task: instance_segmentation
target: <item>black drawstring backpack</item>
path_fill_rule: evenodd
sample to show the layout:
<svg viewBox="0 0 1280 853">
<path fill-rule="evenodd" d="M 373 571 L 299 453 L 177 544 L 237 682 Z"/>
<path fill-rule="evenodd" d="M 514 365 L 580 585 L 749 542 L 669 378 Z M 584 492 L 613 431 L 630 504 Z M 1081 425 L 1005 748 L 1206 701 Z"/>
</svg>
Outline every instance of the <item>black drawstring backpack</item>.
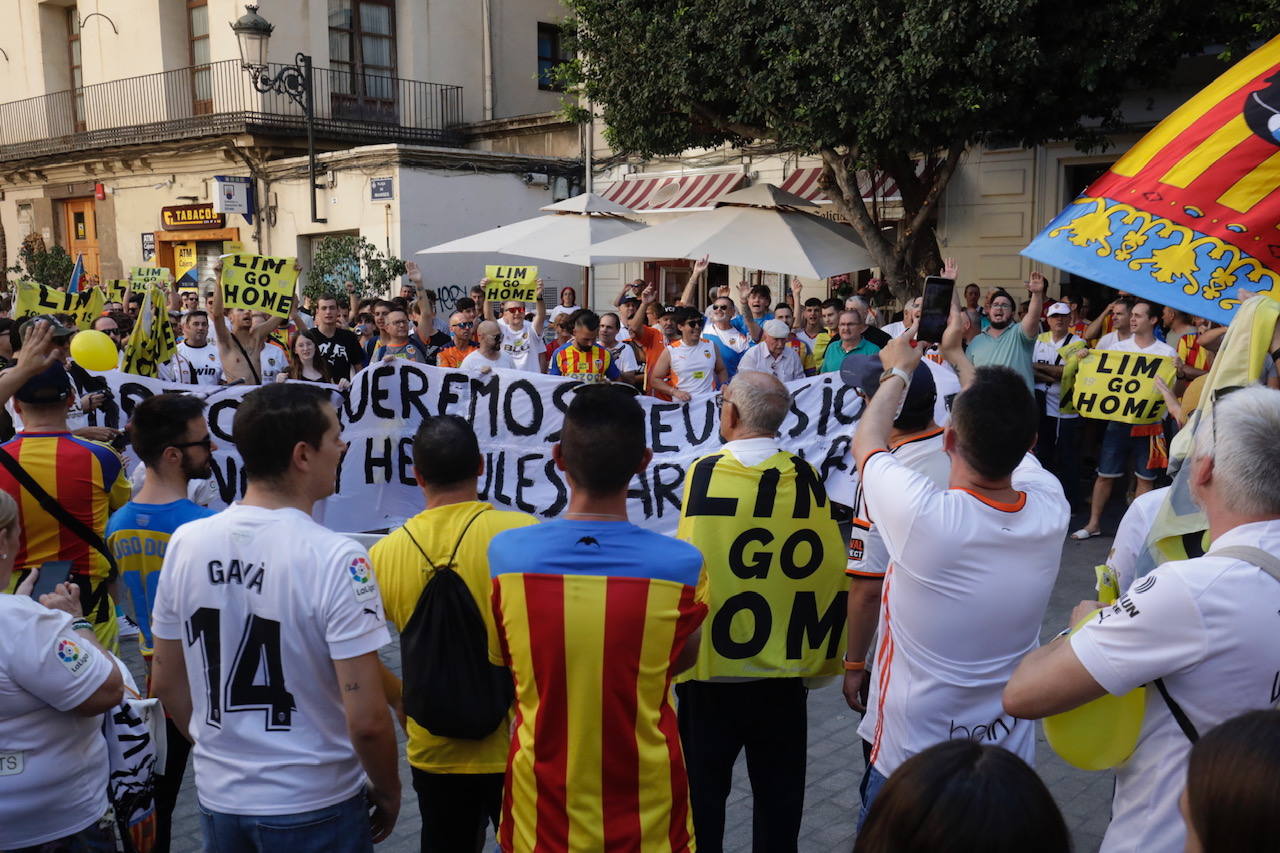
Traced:
<svg viewBox="0 0 1280 853">
<path fill-rule="evenodd" d="M 478 740 L 491 735 L 504 721 L 515 695 L 509 670 L 489 662 L 487 632 L 479 609 L 466 583 L 454 569 L 457 552 L 470 527 L 487 508 L 477 513 L 465 526 L 447 563 L 437 566 L 408 531 L 404 530 L 433 571 L 400 637 L 403 684 L 403 702 L 406 714 L 434 736 Z"/>
</svg>

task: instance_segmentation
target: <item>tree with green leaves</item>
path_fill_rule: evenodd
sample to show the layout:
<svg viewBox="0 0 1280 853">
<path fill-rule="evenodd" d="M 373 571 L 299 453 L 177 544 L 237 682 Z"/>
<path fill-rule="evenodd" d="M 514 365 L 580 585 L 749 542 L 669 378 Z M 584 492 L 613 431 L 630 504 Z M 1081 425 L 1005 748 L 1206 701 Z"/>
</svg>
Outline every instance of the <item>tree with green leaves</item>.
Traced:
<svg viewBox="0 0 1280 853">
<path fill-rule="evenodd" d="M 401 258 L 386 255 L 362 235 L 333 235 L 320 238 L 313 253 L 311 266 L 303 286 L 303 296 L 315 299 L 325 296 L 334 296 L 345 300 L 345 281 L 354 282 L 357 295 L 385 297 L 395 281 L 406 273 L 406 264 Z"/>
<path fill-rule="evenodd" d="M 564 0 L 571 12 L 565 27 L 577 58 L 556 72 L 571 94 L 595 105 L 606 125 L 606 138 L 617 152 L 647 157 L 729 144 L 767 151 L 821 155 L 823 185 L 837 212 L 855 228 L 899 300 L 917 292 L 922 278 L 942 265 L 934 225 L 939 201 L 967 148 L 983 144 L 1034 146 L 1052 140 L 1073 140 L 1083 150 L 1097 149 L 1122 124 L 1120 109 L 1124 92 L 1164 81 L 1180 57 L 1201 53 L 1208 44 L 1229 44 L 1237 54 L 1247 40 L 1271 32 L 1276 0 L 1078 0 L 843 0 Z M 860 168 L 888 174 L 900 189 L 902 215 L 891 231 L 882 231 L 883 205 L 865 202 L 856 179 Z"/>
<path fill-rule="evenodd" d="M 19 280 L 33 281 L 51 288 L 64 289 L 68 286 L 76 261 L 61 247 L 56 245 L 47 249 L 43 239 L 39 234 L 33 233 L 25 237 L 17 253 L 16 263 L 6 271 L 17 274 Z"/>
</svg>

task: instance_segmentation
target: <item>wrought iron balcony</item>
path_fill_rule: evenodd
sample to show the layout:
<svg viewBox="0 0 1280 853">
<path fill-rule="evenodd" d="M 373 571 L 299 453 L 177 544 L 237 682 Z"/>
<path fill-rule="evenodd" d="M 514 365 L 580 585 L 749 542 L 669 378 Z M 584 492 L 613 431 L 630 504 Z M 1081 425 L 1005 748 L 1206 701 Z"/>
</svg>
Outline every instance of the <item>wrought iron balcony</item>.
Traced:
<svg viewBox="0 0 1280 853">
<path fill-rule="evenodd" d="M 249 133 L 294 137 L 306 134 L 303 112 L 286 94 L 257 92 L 237 59 L 86 86 L 0 105 L 0 162 L 76 152 L 234 133 Z M 313 70 L 317 140 L 359 144 L 395 142 L 461 146 L 462 87 L 318 68 Z M 273 75 L 281 66 L 271 65 Z"/>
</svg>

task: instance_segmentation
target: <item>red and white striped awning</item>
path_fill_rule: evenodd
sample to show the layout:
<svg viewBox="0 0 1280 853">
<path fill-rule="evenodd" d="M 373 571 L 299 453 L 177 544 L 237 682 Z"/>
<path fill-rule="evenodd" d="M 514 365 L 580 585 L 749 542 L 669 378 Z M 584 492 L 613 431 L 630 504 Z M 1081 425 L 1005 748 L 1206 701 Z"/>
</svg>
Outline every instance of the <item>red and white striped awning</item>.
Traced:
<svg viewBox="0 0 1280 853">
<path fill-rule="evenodd" d="M 818 182 L 822 172 L 822 167 L 800 168 L 784 179 L 780 188 L 816 204 L 829 204 L 830 200 L 820 187 Z M 865 201 L 897 201 L 901 199 L 896 183 L 886 172 L 857 171 L 858 186 Z"/>
<path fill-rule="evenodd" d="M 639 174 L 614 183 L 598 191 L 604 198 L 638 211 L 685 211 L 710 209 L 719 197 L 737 188 L 744 180 L 743 172 L 738 171 L 672 176 L 646 176 Z"/>
</svg>

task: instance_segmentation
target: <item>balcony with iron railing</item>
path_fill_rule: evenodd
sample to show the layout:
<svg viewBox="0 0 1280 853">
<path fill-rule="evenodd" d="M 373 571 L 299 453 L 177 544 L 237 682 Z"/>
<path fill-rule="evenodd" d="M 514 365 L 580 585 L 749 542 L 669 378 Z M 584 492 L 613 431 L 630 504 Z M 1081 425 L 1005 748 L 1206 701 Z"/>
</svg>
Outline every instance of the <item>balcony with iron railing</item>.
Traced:
<svg viewBox="0 0 1280 853">
<path fill-rule="evenodd" d="M 307 130 L 303 111 L 287 94 L 257 92 L 238 59 L 90 85 L 0 105 L 0 162 L 233 133 L 302 137 Z M 371 144 L 391 142 L 461 146 L 462 87 L 383 76 L 315 68 L 313 72 L 316 139 L 322 143 Z M 272 64 L 269 73 L 274 76 L 282 66 Z"/>
</svg>

